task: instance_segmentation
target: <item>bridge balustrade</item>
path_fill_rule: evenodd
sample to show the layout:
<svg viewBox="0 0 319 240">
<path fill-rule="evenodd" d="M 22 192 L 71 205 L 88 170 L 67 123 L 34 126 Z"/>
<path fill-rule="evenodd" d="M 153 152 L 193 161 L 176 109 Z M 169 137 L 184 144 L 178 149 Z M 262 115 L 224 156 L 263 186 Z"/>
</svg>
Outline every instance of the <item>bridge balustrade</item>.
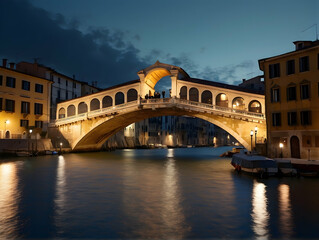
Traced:
<svg viewBox="0 0 319 240">
<path fill-rule="evenodd" d="M 77 121 L 82 120 L 86 118 L 90 118 L 95 117 L 102 115 L 112 114 L 116 113 L 121 110 L 122 111 L 129 108 L 139 106 L 143 106 L 143 105 L 147 106 L 157 104 L 164 104 L 164 108 L 167 103 L 175 104 L 179 104 L 189 106 L 194 106 L 202 109 L 211 110 L 211 111 L 215 110 L 228 113 L 233 113 L 240 114 L 246 116 L 255 117 L 264 119 L 265 117 L 263 113 L 250 112 L 245 110 L 242 110 L 215 105 L 188 100 L 176 98 L 160 98 L 156 99 L 140 99 L 140 101 L 137 100 L 105 108 L 102 108 L 84 113 L 56 120 L 56 123 L 71 122 L 71 120 Z"/>
</svg>

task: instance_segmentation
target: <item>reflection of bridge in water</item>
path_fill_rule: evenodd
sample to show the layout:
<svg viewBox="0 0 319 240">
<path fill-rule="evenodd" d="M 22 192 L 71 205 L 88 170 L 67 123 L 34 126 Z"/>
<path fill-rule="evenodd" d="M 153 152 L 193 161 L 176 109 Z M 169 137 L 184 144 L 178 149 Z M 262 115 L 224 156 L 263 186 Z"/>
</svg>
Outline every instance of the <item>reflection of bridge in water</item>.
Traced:
<svg viewBox="0 0 319 240">
<path fill-rule="evenodd" d="M 237 139 L 244 146 L 249 150 L 251 140 L 250 131 L 258 126 L 258 137 L 266 138 L 264 95 L 255 91 L 244 89 L 236 86 L 190 78 L 184 70 L 178 67 L 157 62 L 153 65 L 139 72 L 140 79 L 115 86 L 90 95 L 66 101 L 58 104 L 56 125 L 63 136 L 74 150 L 82 150 L 99 149 L 107 139 L 121 129 L 132 123 L 151 117 L 174 115 L 181 116 L 186 115 L 200 118 L 208 121 L 224 129 Z M 152 98 L 146 99 L 145 96 L 154 96 L 156 83 L 164 76 L 170 76 L 172 82 L 171 89 L 171 96 L 167 98 Z"/>
</svg>

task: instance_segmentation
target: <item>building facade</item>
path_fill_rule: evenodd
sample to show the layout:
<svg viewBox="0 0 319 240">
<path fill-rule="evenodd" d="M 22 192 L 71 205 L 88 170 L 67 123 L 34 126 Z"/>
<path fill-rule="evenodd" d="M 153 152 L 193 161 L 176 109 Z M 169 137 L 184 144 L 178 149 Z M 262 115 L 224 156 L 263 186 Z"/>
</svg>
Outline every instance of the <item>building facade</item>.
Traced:
<svg viewBox="0 0 319 240">
<path fill-rule="evenodd" d="M 264 72 L 267 128 L 267 135 L 268 155 L 271 157 L 279 157 L 279 156 L 296 158 L 311 159 L 319 159 L 319 121 L 315 120 L 319 118 L 319 41 L 295 41 L 295 50 L 284 54 L 259 60 L 259 68 Z"/>
<path fill-rule="evenodd" d="M 33 63 L 25 62 L 19 62 L 16 67 L 17 71 L 23 72 L 29 74 L 50 80 L 54 83 L 51 85 L 50 114 L 50 119 L 55 121 L 56 117 L 56 109 L 57 103 L 67 100 L 87 95 L 93 93 L 97 92 L 101 89 L 90 85 L 86 82 L 79 81 L 75 79 L 75 76 L 69 77 L 56 71 L 53 69 L 37 63 L 37 62 Z"/>
<path fill-rule="evenodd" d="M 0 126 L 0 138 L 4 138 L 11 139 L 9 138 L 20 139 L 33 137 L 31 138 L 38 138 L 46 136 L 49 121 L 49 117 L 51 90 L 52 81 L 42 78 L 19 72 L 15 69 L 13 63 L 10 64 L 10 68 L 7 68 L 7 63 L 4 58 L 2 67 L 0 67 L 0 117 L 1 121 Z"/>
</svg>

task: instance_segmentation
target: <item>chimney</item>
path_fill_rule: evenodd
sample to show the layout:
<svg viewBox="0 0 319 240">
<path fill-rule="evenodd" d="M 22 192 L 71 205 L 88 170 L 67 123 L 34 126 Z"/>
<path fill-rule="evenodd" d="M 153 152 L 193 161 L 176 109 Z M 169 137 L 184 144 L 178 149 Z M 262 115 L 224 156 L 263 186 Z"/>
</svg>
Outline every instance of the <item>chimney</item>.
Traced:
<svg viewBox="0 0 319 240">
<path fill-rule="evenodd" d="M 7 66 L 7 59 L 3 59 L 2 62 L 3 62 L 2 65 L 5 69 Z"/>
<path fill-rule="evenodd" d="M 15 64 L 16 63 L 13 62 L 9 63 L 10 69 L 14 69 Z"/>
</svg>

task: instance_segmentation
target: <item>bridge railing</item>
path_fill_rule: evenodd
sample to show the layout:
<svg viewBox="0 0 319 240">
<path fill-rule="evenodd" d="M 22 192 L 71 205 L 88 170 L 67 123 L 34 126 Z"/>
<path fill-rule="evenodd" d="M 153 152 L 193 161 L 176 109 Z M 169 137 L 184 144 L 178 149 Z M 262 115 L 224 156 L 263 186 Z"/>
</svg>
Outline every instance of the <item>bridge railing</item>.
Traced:
<svg viewBox="0 0 319 240">
<path fill-rule="evenodd" d="M 182 99 L 176 98 L 156 98 L 152 99 L 142 99 L 129 102 L 105 108 L 102 108 L 92 111 L 56 120 L 56 124 L 68 123 L 74 121 L 83 120 L 89 118 L 96 117 L 102 115 L 112 114 L 116 113 L 121 110 L 122 111 L 129 108 L 139 106 L 139 105 L 143 106 L 147 106 L 156 104 L 165 107 L 169 104 L 179 104 L 187 106 L 194 106 L 201 109 L 208 110 L 215 110 L 223 112 L 235 113 L 251 117 L 255 117 L 264 119 L 265 117 L 263 113 L 258 113 L 241 110 L 209 104 Z"/>
</svg>

